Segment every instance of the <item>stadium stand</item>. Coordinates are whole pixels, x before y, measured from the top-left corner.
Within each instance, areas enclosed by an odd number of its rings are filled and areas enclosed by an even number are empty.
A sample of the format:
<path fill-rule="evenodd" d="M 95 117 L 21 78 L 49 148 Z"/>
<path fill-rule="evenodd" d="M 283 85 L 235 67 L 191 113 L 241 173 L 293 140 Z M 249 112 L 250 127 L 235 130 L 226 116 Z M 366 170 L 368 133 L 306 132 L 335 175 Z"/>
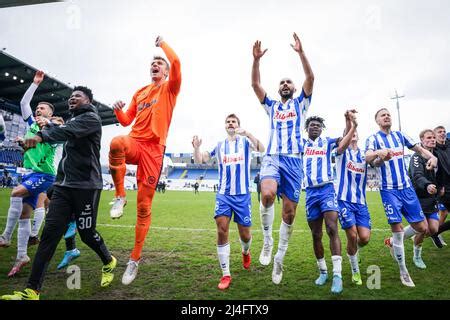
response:
<path fill-rule="evenodd" d="M 14 114 L 20 115 L 20 100 L 33 79 L 37 69 L 14 57 L 8 54 L 4 51 L 0 49 L 0 109 L 8 111 Z M 55 115 L 63 117 L 65 120 L 69 115 L 67 101 L 72 91 L 73 87 L 47 75 L 40 85 L 35 94 L 31 103 L 32 109 L 34 110 L 38 101 L 46 101 L 52 103 L 55 107 Z M 106 105 L 94 100 L 93 104 L 97 107 L 100 116 L 102 120 L 102 125 L 114 124 L 118 122 L 111 108 Z"/>
<path fill-rule="evenodd" d="M 21 116 L 20 101 L 27 88 L 33 80 L 35 73 L 37 69 L 8 54 L 4 50 L 0 50 L 0 110 L 5 122 L 5 140 L 0 143 L 0 170 L 7 169 L 13 179 L 10 186 L 14 186 L 20 179 L 23 161 L 23 149 L 14 141 L 18 137 L 23 137 L 27 129 L 27 125 Z M 39 101 L 46 101 L 52 103 L 55 107 L 55 115 L 60 116 L 67 120 L 69 115 L 67 101 L 73 89 L 73 87 L 47 75 L 37 90 L 31 102 L 32 109 L 34 111 Z M 102 125 L 108 125 L 118 123 L 118 122 L 111 108 L 106 105 L 94 100 L 93 104 L 97 107 L 100 116 L 102 120 Z M 132 179 L 126 182 L 128 188 L 132 188 L 135 181 L 135 177 L 133 183 Z"/>

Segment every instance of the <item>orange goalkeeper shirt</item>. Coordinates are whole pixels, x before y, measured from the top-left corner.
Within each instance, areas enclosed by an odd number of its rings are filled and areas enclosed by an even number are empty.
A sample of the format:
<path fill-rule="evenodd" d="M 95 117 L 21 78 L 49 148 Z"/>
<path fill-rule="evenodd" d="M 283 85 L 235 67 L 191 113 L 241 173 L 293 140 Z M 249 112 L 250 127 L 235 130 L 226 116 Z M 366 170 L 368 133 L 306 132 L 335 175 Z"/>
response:
<path fill-rule="evenodd" d="M 165 146 L 166 140 L 174 109 L 181 84 L 181 70 L 179 58 L 171 48 L 163 41 L 161 47 L 170 63 L 169 80 L 157 86 L 153 83 L 138 90 L 134 95 L 127 111 L 115 110 L 118 121 L 124 126 L 128 126 L 136 119 L 129 136 L 139 140 L 149 140 Z"/>

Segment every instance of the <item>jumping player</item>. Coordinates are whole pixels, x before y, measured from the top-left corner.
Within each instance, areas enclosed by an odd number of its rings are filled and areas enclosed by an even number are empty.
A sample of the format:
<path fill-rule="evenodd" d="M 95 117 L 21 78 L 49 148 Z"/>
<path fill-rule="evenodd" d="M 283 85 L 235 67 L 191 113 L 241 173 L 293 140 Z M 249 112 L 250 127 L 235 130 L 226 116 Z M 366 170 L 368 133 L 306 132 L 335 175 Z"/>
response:
<path fill-rule="evenodd" d="M 118 120 L 124 126 L 128 126 L 136 119 L 129 135 L 115 137 L 111 142 L 109 156 L 109 164 L 116 191 L 116 197 L 110 212 L 111 217 L 115 219 L 121 217 L 126 203 L 124 184 L 124 178 L 126 171 L 126 164 L 137 164 L 137 182 L 138 186 L 137 201 L 137 221 L 135 229 L 135 244 L 122 279 L 122 284 L 130 284 L 136 277 L 143 247 L 151 222 L 151 206 L 162 167 L 166 140 L 174 109 L 181 84 L 181 71 L 179 59 L 175 53 L 159 35 L 155 42 L 156 47 L 161 47 L 168 59 L 170 64 L 161 56 L 155 56 L 151 64 L 151 73 L 152 83 L 138 90 L 133 97 L 131 102 L 126 111 L 122 110 L 125 105 L 123 101 L 117 101 L 113 107 Z"/>
<path fill-rule="evenodd" d="M 251 242 L 252 238 L 250 229 L 251 225 L 251 195 L 249 191 L 250 177 L 251 151 L 255 150 L 259 152 L 264 152 L 264 147 L 261 142 L 257 139 L 249 132 L 241 128 L 239 119 L 234 113 L 226 117 L 225 128 L 227 132 L 227 137 L 224 141 L 220 141 L 212 152 L 201 152 L 200 148 L 202 141 L 195 135 L 192 142 L 194 149 L 194 159 L 196 163 L 205 163 L 215 156 L 218 162 L 219 178 L 219 188 L 216 196 L 215 217 L 217 228 L 217 250 L 219 261 L 223 275 L 217 287 L 222 290 L 228 288 L 231 282 L 230 263 L 229 225 L 233 214 L 238 227 L 242 252 L 243 267 L 249 270 L 251 261 L 250 250 Z"/>

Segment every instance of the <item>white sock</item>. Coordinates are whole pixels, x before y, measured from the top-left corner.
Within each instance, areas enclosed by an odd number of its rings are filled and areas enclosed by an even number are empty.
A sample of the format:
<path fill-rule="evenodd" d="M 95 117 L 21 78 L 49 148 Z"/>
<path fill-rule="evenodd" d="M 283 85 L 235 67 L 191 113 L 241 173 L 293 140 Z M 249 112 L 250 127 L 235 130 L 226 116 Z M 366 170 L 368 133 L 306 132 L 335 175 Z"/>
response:
<path fill-rule="evenodd" d="M 35 237 L 37 236 L 42 225 L 43 221 L 45 217 L 45 208 L 41 207 L 43 208 L 36 208 L 34 211 L 34 217 L 32 223 L 31 233 L 30 236 Z"/>
<path fill-rule="evenodd" d="M 273 242 L 272 235 L 272 228 L 274 220 L 274 204 L 267 208 L 262 205 L 262 203 L 260 203 L 260 210 L 261 224 L 264 237 L 264 242 L 268 241 Z"/>
<path fill-rule="evenodd" d="M 325 274 L 327 273 L 327 267 L 326 263 L 325 258 L 320 258 L 322 259 L 317 259 L 317 265 L 319 269 L 319 272 Z"/>
<path fill-rule="evenodd" d="M 10 206 L 8 212 L 7 223 L 3 235 L 9 242 L 11 239 L 11 237 L 13 233 L 22 211 L 23 205 L 22 201 L 24 200 L 20 197 L 10 197 Z"/>
<path fill-rule="evenodd" d="M 393 232 L 392 242 L 395 259 L 397 260 L 400 270 L 400 272 L 405 273 L 407 272 L 406 264 L 405 263 L 403 239 L 404 237 L 404 233 L 403 231 L 401 232 Z"/>
<path fill-rule="evenodd" d="M 358 257 L 358 252 L 354 255 L 348 255 L 348 256 L 350 263 L 352 271 L 352 274 L 358 273 L 359 272 Z"/>
<path fill-rule="evenodd" d="M 242 251 L 246 256 L 249 252 L 249 251 L 252 241 L 252 237 L 251 237 L 248 242 L 244 242 L 241 238 L 240 241 L 242 249 Z"/>
<path fill-rule="evenodd" d="M 403 239 L 408 239 L 412 237 L 418 233 L 409 225 L 408 226 L 404 228 L 404 235 Z"/>
<path fill-rule="evenodd" d="M 223 276 L 231 275 L 230 274 L 230 268 L 229 270 L 230 262 L 230 245 L 228 242 L 227 244 L 221 245 L 217 245 L 217 250 L 220 266 L 222 270 Z"/>
<path fill-rule="evenodd" d="M 334 255 L 330 258 L 332 258 L 333 270 L 333 275 L 337 275 L 341 277 L 342 277 L 342 257 L 337 255 Z"/>
<path fill-rule="evenodd" d="M 283 260 L 287 250 L 288 246 L 289 239 L 292 233 L 293 229 L 293 225 L 289 225 L 282 221 L 280 227 L 279 238 L 278 249 L 275 258 L 278 262 L 282 263 Z"/>
<path fill-rule="evenodd" d="M 422 249 L 422 245 L 418 246 L 414 245 L 414 258 L 421 258 Z"/>
<path fill-rule="evenodd" d="M 17 236 L 18 240 L 17 247 L 18 251 L 17 252 L 17 258 L 19 258 L 25 255 L 27 255 L 27 250 L 28 242 L 31 230 L 31 226 L 30 219 L 20 219 L 19 222 L 19 226 Z"/>

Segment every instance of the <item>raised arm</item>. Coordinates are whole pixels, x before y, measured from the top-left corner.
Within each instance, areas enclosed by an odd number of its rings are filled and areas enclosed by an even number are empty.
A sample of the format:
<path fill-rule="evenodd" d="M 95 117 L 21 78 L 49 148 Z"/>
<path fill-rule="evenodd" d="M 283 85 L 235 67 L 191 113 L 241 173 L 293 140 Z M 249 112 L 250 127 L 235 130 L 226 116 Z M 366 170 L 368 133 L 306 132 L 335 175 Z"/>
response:
<path fill-rule="evenodd" d="M 163 50 L 170 63 L 169 80 L 169 87 L 170 91 L 176 95 L 179 93 L 182 78 L 181 77 L 181 66 L 180 61 L 178 57 L 171 47 L 165 42 L 161 36 L 158 36 L 155 42 L 155 45 Z"/>
<path fill-rule="evenodd" d="M 63 142 L 73 138 L 79 138 L 87 136 L 97 131 L 101 131 L 101 121 L 98 115 L 91 113 L 87 113 L 78 117 L 77 117 L 63 125 L 59 126 L 53 126 L 40 131 L 34 136 L 27 138 L 23 142 L 25 149 L 34 148 L 39 143 L 43 142 L 54 143 Z"/>
<path fill-rule="evenodd" d="M 418 144 L 417 144 L 411 149 L 418 153 L 424 158 L 428 160 L 427 163 L 426 168 L 429 170 L 436 168 L 437 168 L 438 164 L 438 159 L 429 151 Z"/>
<path fill-rule="evenodd" d="M 24 95 L 20 102 L 22 117 L 25 121 L 26 120 L 32 116 L 32 110 L 30 104 L 34 94 L 40 84 L 43 80 L 45 75 L 43 71 L 38 70 L 35 75 L 33 81 L 33 82 L 27 90 Z"/>
<path fill-rule="evenodd" d="M 373 136 L 372 136 L 367 139 L 366 144 L 366 148 L 365 157 L 366 163 L 367 163 L 374 167 L 378 167 L 383 165 L 385 161 L 389 161 L 392 157 L 393 154 L 391 149 L 376 149 L 375 137 Z"/>
<path fill-rule="evenodd" d="M 237 128 L 235 131 L 235 133 L 240 135 L 242 136 L 246 136 L 250 141 L 253 146 L 255 151 L 261 152 L 261 153 L 265 151 L 265 148 L 263 144 L 255 137 L 249 132 L 241 128 Z"/>
<path fill-rule="evenodd" d="M 426 170 L 425 165 L 422 160 L 418 154 L 414 154 L 410 162 L 410 171 L 411 179 L 414 181 L 418 188 L 423 189 L 421 190 L 426 191 L 430 194 L 434 194 L 437 193 L 437 188 L 435 184 L 431 181 L 426 178 L 425 171 Z"/>
<path fill-rule="evenodd" d="M 308 60 L 303 50 L 303 48 L 300 40 L 296 33 L 293 34 L 293 35 L 295 42 L 295 44 L 291 44 L 292 48 L 299 54 L 305 76 L 305 80 L 303 84 L 303 89 L 306 95 L 306 96 L 310 96 L 312 94 L 314 81 L 314 75 Z"/>
<path fill-rule="evenodd" d="M 200 150 L 200 147 L 202 143 L 202 141 L 196 134 L 193 138 L 192 143 L 194 150 L 194 162 L 197 164 L 202 164 L 208 162 L 210 159 L 211 158 L 209 153 L 205 151 L 205 152 L 202 153 Z"/>
<path fill-rule="evenodd" d="M 125 107 L 125 103 L 121 100 L 117 101 L 113 104 L 113 109 L 116 116 L 119 122 L 122 126 L 126 126 L 130 125 L 133 121 L 135 117 L 137 112 L 136 95 L 134 95 L 132 100 L 127 110 L 124 113 L 123 108 Z"/>
<path fill-rule="evenodd" d="M 261 41 L 256 41 L 253 47 L 253 56 L 254 58 L 252 68 L 252 86 L 255 93 L 259 101 L 262 103 L 266 94 L 265 90 L 261 87 L 260 72 L 259 65 L 260 59 L 266 52 L 269 49 L 262 50 L 261 47 Z"/>
<path fill-rule="evenodd" d="M 346 124 L 346 133 L 342 139 L 341 139 L 337 148 L 337 152 L 338 154 L 342 154 L 347 149 L 350 144 L 357 127 L 358 124 L 356 120 L 356 116 L 355 113 L 358 112 L 354 109 L 352 110 L 347 110 L 345 114 Z"/>

